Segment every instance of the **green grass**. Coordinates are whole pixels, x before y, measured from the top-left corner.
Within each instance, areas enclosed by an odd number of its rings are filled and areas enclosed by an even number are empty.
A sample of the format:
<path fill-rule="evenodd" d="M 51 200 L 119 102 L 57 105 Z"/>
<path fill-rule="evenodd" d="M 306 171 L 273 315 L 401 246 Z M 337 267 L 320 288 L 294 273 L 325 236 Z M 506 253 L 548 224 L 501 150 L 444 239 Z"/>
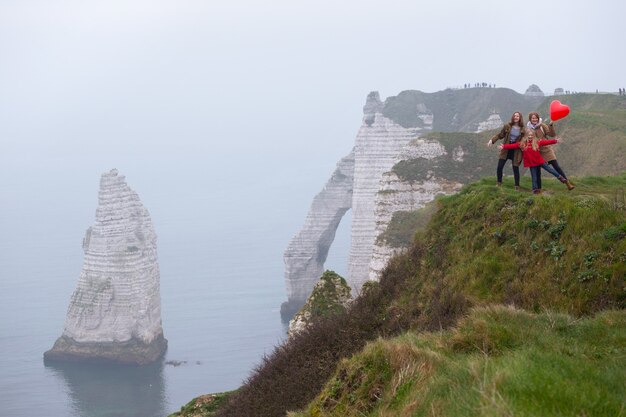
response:
<path fill-rule="evenodd" d="M 586 319 L 577 319 L 571 316 L 547 312 L 532 314 L 510 307 L 492 306 L 474 309 L 453 328 L 442 332 L 418 334 L 411 332 L 390 340 L 380 339 L 367 345 L 361 353 L 341 362 L 335 373 L 318 396 L 304 411 L 291 413 L 289 417 L 322 416 L 360 417 L 368 416 L 620 416 L 626 411 L 626 311 L 607 311 Z"/>
<path fill-rule="evenodd" d="M 383 242 L 393 248 L 399 248 L 408 247 L 412 242 L 416 231 L 425 229 L 432 216 L 436 211 L 437 203 L 434 201 L 420 209 L 412 211 L 397 211 L 393 213 L 392 218 L 386 230 L 378 238 L 379 243 Z"/>
<path fill-rule="evenodd" d="M 439 208 L 426 229 L 419 232 L 409 253 L 394 259 L 386 272 L 397 274 L 403 270 L 410 278 L 387 312 L 391 316 L 414 317 L 409 325 L 412 330 L 396 339 L 373 341 L 360 353 L 340 363 L 335 374 L 305 411 L 291 416 L 489 416 L 504 415 L 527 416 L 590 416 L 619 415 L 625 405 L 626 347 L 626 212 L 624 201 L 626 175 L 615 177 L 593 177 L 577 179 L 578 193 L 569 192 L 557 181 L 545 180 L 546 195 L 538 196 L 513 190 L 510 183 L 497 189 L 490 178 L 465 187 L 459 194 L 438 199 Z M 468 312 L 472 312 L 449 331 L 425 334 L 419 332 L 449 327 Z M 596 318 L 580 318 L 600 312 Z M 530 188 L 529 181 L 524 181 L 521 186 Z"/>
<path fill-rule="evenodd" d="M 626 305 L 626 211 L 623 197 L 626 181 L 625 176 L 576 178 L 577 192 L 569 192 L 559 181 L 546 179 L 544 195 L 514 191 L 510 182 L 496 188 L 494 179 L 485 179 L 465 187 L 457 194 L 436 200 L 438 209 L 426 227 L 415 235 L 412 245 L 402 254 L 391 259 L 378 282 L 368 283 L 348 310 L 317 322 L 270 355 L 220 411 L 218 416 L 284 416 L 287 410 L 306 409 L 305 415 L 317 416 L 476 415 L 610 415 L 621 406 L 614 398 L 623 398 L 624 387 L 613 388 L 624 376 L 624 318 L 613 319 L 612 313 L 602 313 L 594 320 L 587 318 L 607 310 L 623 310 Z M 619 329 L 610 327 L 615 319 L 621 323 Z M 518 375 L 528 368 L 528 377 Z M 546 393 L 536 398 L 536 390 Z M 561 403 L 554 398 L 563 395 Z"/>
<path fill-rule="evenodd" d="M 414 279 L 412 290 L 405 293 L 405 304 L 417 303 L 427 308 L 429 298 L 438 286 L 460 294 L 472 304 L 485 302 L 512 303 L 535 312 L 546 306 L 577 315 L 586 314 L 607 308 L 621 308 L 625 307 L 626 268 L 623 261 L 626 254 L 626 240 L 622 231 L 626 217 L 623 194 L 626 187 L 626 175 L 609 178 L 586 178 L 578 180 L 577 193 L 568 192 L 558 181 L 544 181 L 547 194 L 540 196 L 517 192 L 508 187 L 496 188 L 486 179 L 465 188 L 458 194 L 440 199 L 441 208 L 431 221 L 430 227 L 415 243 L 423 247 L 427 255 L 422 261 L 423 267 L 421 273 L 432 279 Z"/>
<path fill-rule="evenodd" d="M 216 416 L 219 409 L 235 391 L 228 392 L 203 395 L 194 399 L 182 407 L 180 411 L 172 414 L 168 417 L 211 417 Z"/>

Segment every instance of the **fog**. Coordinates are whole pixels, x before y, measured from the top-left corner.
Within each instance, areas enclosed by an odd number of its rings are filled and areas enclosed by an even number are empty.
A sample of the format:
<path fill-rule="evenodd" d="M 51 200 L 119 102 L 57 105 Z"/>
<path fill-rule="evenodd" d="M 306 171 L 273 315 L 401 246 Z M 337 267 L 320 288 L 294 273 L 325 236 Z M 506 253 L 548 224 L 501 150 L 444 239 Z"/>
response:
<path fill-rule="evenodd" d="M 279 230 L 285 246 L 303 222 L 311 200 L 331 174 L 337 161 L 351 150 L 367 93 L 377 89 L 383 98 L 411 88 L 429 92 L 481 81 L 522 92 L 533 82 L 549 93 L 558 87 L 573 91 L 616 91 L 624 86 L 625 58 L 620 40 L 626 39 L 625 5 L 612 1 L 565 0 L 546 2 L 454 1 L 422 2 L 394 0 L 385 3 L 370 1 L 248 1 L 212 2 L 188 0 L 124 0 L 100 1 L 1 0 L 0 11 L 0 243 L 16 253 L 27 249 L 11 242 L 30 225 L 34 239 L 54 239 L 54 233 L 67 229 L 64 220 L 71 219 L 77 241 L 93 218 L 100 173 L 117 167 L 154 215 L 155 225 L 177 221 L 208 237 L 225 216 L 233 216 L 233 206 L 246 211 L 241 220 Z M 25 208 L 36 210 L 37 218 L 25 218 Z"/>
<path fill-rule="evenodd" d="M 379 90 L 383 98 L 411 88 L 429 92 L 476 82 L 487 82 L 522 92 L 533 82 L 549 93 L 558 87 L 573 91 L 615 91 L 626 84 L 623 75 L 625 57 L 620 40 L 626 39 L 625 5 L 607 0 L 590 3 L 579 0 L 542 2 L 460 1 L 421 2 L 398 0 L 384 3 L 371 1 L 245 1 L 215 2 L 184 0 L 55 1 L 5 0 L 0 1 L 0 186 L 12 169 L 36 164 L 50 168 L 73 161 L 100 172 L 115 165 L 123 172 L 136 165 L 176 171 L 194 159 L 225 171 L 235 162 L 239 167 L 231 176 L 247 171 L 268 181 L 282 165 L 287 170 L 276 174 L 294 176 L 301 170 L 313 170 L 322 176 L 329 175 L 335 162 L 349 151 L 361 117 L 361 109 L 368 91 Z"/>
<path fill-rule="evenodd" d="M 170 413 L 198 394 L 236 388 L 265 352 L 269 352 L 284 334 L 278 311 L 284 295 L 282 252 L 303 223 L 314 195 L 322 189 L 339 159 L 350 152 L 362 117 L 362 107 L 369 91 L 379 91 L 383 99 L 409 89 L 431 92 L 482 82 L 523 92 L 533 82 L 550 94 L 557 86 L 571 91 L 616 91 L 624 86 L 625 5 L 614 1 L 557 0 L 548 2 L 361 0 L 270 1 L 232 0 L 228 2 L 184 0 L 0 0 L 0 400 L 6 412 L 19 417 L 41 414 L 84 416 L 118 404 L 115 396 L 106 404 L 91 405 L 80 392 L 85 377 L 45 370 L 40 357 L 62 333 L 67 306 L 81 270 L 81 239 L 94 220 L 100 174 L 116 167 L 149 210 L 158 236 L 163 326 L 169 342 L 168 358 L 202 365 L 164 369 L 153 386 L 162 388 L 157 406 Z M 326 266 L 345 274 L 350 229 L 347 221 L 341 225 Z M 87 380 L 100 381 L 101 377 L 88 374 Z M 152 409 L 134 415 L 152 415 Z"/>

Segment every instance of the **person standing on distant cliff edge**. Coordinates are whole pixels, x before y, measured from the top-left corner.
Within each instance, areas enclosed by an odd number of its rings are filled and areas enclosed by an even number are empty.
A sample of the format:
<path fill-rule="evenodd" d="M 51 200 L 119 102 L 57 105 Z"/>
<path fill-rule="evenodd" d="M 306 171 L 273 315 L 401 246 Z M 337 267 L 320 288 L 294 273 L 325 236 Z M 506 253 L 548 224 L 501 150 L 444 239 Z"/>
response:
<path fill-rule="evenodd" d="M 552 120 L 547 126 L 544 122 L 543 124 L 540 115 L 536 112 L 531 112 L 528 117 L 527 128 L 532 129 L 535 133 L 536 140 L 545 140 L 549 137 L 555 138 L 556 134 Z M 556 159 L 556 154 L 550 145 L 547 146 L 542 146 L 540 150 L 542 158 L 558 172 L 561 176 L 567 180 L 566 184 L 569 190 L 576 188 L 569 180 Z M 541 189 L 541 178 L 539 174 L 538 184 Z"/>
<path fill-rule="evenodd" d="M 505 144 L 511 144 L 519 142 L 524 134 L 523 129 L 523 120 L 521 112 L 514 112 L 509 123 L 505 124 L 499 133 L 495 135 L 487 142 L 487 146 L 491 146 L 500 139 L 503 139 Z M 507 160 L 511 159 L 514 177 L 515 189 L 519 190 L 520 175 L 519 171 L 519 167 L 522 161 L 522 151 L 518 148 L 514 149 L 502 149 L 499 155 L 499 159 L 497 167 L 497 185 L 501 187 L 503 174 L 503 169 Z"/>

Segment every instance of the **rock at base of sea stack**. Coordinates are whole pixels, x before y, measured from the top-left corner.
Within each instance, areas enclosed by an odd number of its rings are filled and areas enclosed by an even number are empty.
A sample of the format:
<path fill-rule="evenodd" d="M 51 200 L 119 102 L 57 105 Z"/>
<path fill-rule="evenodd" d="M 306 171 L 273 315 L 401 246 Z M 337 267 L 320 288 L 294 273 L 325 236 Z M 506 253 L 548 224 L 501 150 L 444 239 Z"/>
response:
<path fill-rule="evenodd" d="M 44 353 L 44 362 L 54 362 L 58 361 L 71 362 L 108 363 L 134 365 L 145 365 L 153 362 L 161 358 L 167 349 L 167 341 L 162 334 L 149 343 L 145 343 L 137 339 L 133 339 L 123 342 L 115 342 L 79 343 L 66 336 L 61 336 L 55 343 L 52 349 Z"/>
<path fill-rule="evenodd" d="M 125 178 L 114 169 L 102 175 L 99 193 L 99 201 L 94 225 L 87 230 L 83 243 L 85 255 L 83 266 L 76 289 L 71 297 L 63 333 L 51 349 L 44 354 L 44 361 L 71 361 L 144 365 L 153 362 L 162 357 L 167 348 L 167 341 L 163 335 L 161 319 L 160 274 L 157 259 L 156 236 L 149 213 L 140 201 L 138 195 L 125 183 Z"/>

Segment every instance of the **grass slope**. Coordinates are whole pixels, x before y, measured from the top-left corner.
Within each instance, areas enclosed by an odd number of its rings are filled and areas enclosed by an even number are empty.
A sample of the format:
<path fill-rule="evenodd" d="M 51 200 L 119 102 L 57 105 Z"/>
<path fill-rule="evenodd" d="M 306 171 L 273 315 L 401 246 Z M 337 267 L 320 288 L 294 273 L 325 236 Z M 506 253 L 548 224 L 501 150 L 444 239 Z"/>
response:
<path fill-rule="evenodd" d="M 411 332 L 390 340 L 380 339 L 367 345 L 361 353 L 343 361 L 317 398 L 302 412 L 288 414 L 293 417 L 433 416 L 623 416 L 626 405 L 626 311 L 609 311 L 581 320 L 567 315 L 548 313 L 532 314 L 511 307 L 491 306 L 474 309 L 454 328 L 446 331 L 419 334 Z"/>
<path fill-rule="evenodd" d="M 368 284 L 348 312 L 327 320 L 320 319 L 308 330 L 280 346 L 259 365 L 250 378 L 217 412 L 216 416 L 284 416 L 287 411 L 302 409 L 324 391 L 337 375 L 337 364 L 362 350 L 368 342 L 400 336 L 412 339 L 411 334 L 452 328 L 473 309 L 498 304 L 513 306 L 533 313 L 568 314 L 573 317 L 558 320 L 573 321 L 607 310 L 622 310 L 626 305 L 626 205 L 624 198 L 626 175 L 616 177 L 591 177 L 578 179 L 580 193 L 569 192 L 557 181 L 545 180 L 547 194 L 540 196 L 516 192 L 507 187 L 496 188 L 489 179 L 469 185 L 458 194 L 438 200 L 439 208 L 424 231 L 417 234 L 414 243 L 406 253 L 391 259 L 379 283 Z M 505 331 L 513 341 L 491 347 L 481 341 L 476 342 L 484 352 L 501 351 L 503 346 L 517 346 L 517 334 L 533 333 L 523 325 Z M 533 368 L 532 354 L 538 347 L 530 346 L 514 355 L 519 369 Z M 585 352 L 604 351 L 605 333 L 599 331 L 598 336 L 589 340 Z M 366 379 L 356 379 L 351 396 L 356 401 L 375 401 L 360 398 Z M 552 367 L 542 374 L 537 368 L 536 381 L 547 380 L 557 371 Z M 370 411 L 396 407 L 376 400 Z M 613 382 L 612 370 L 604 376 L 604 362 L 598 369 L 601 377 Z M 532 392 L 521 393 L 519 401 L 533 403 Z M 383 370 L 372 374 L 372 378 L 396 378 Z M 381 391 L 367 391 L 367 396 L 384 398 L 384 387 Z M 482 415 L 496 415 L 495 410 L 485 411 Z M 319 406 L 320 411 L 332 413 L 331 409 Z M 467 344 L 460 351 L 471 350 L 471 343 Z M 459 372 L 471 376 L 471 368 Z M 577 342 L 568 343 L 572 349 L 576 349 Z M 516 313 L 528 318 L 527 313 Z M 475 384 L 470 390 L 480 389 Z"/>
<path fill-rule="evenodd" d="M 440 199 L 441 207 L 426 232 L 420 235 L 415 243 L 425 255 L 420 259 L 420 272 L 425 272 L 430 279 L 413 280 L 413 288 L 405 293 L 407 305 L 417 302 L 426 308 L 432 301 L 425 301 L 441 289 L 472 304 L 483 302 L 511 303 L 533 311 L 546 307 L 578 315 L 610 308 L 623 308 L 626 265 L 626 216 L 624 191 L 626 187 L 626 174 L 618 177 L 591 177 L 578 180 L 578 193 L 567 192 L 561 183 L 553 179 L 544 181 L 548 195 L 536 198 L 525 193 L 518 193 L 508 187 L 496 188 L 486 179 L 465 188 L 458 194 Z"/>

